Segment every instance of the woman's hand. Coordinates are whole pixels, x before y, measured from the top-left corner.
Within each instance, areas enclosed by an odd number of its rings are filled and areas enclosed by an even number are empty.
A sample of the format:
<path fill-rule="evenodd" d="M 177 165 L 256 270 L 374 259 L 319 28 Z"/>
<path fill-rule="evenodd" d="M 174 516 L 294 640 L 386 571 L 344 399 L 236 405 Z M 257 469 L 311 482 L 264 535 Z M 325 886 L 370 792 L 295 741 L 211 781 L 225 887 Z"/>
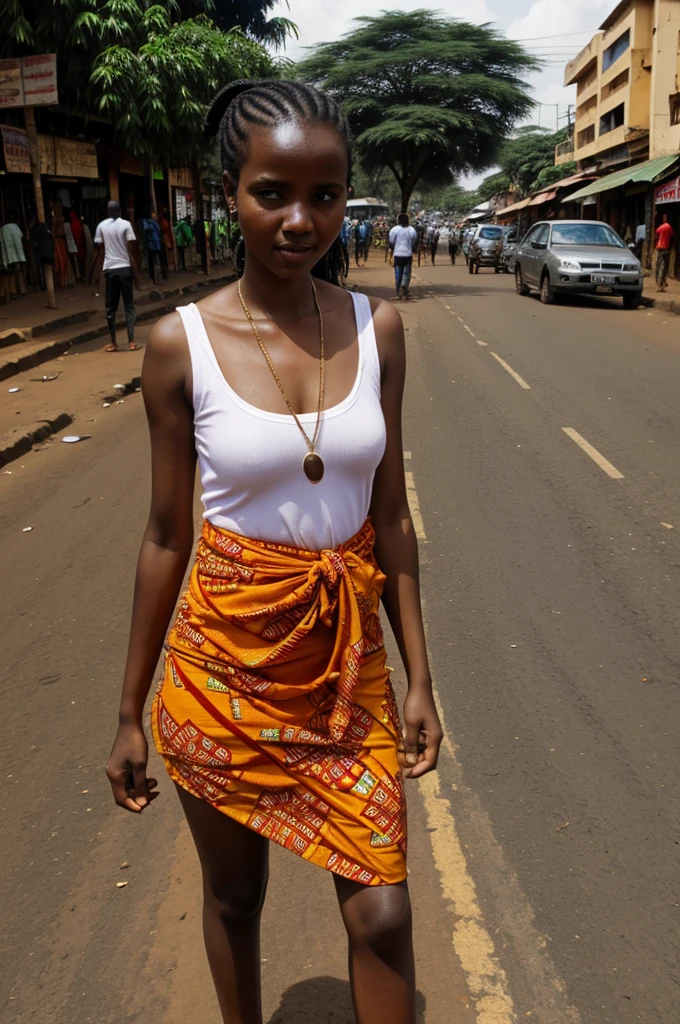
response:
<path fill-rule="evenodd" d="M 128 724 L 120 723 L 106 771 L 116 803 L 127 810 L 138 813 L 157 797 L 158 793 L 153 791 L 157 785 L 157 781 L 146 777 L 148 754 L 148 744 L 141 724 Z"/>
<path fill-rule="evenodd" d="M 438 756 L 443 734 L 431 689 L 410 690 L 404 702 L 404 722 L 403 739 L 399 746 L 399 761 L 402 768 L 404 778 L 418 778 L 435 769 L 437 765 Z"/>

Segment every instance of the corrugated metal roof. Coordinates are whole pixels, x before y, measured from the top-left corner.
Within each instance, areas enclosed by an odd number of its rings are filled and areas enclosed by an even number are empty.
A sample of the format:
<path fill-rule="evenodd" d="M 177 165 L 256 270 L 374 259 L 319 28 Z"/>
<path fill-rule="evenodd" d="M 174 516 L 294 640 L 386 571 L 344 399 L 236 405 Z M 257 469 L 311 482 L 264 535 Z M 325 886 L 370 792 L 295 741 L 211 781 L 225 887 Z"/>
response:
<path fill-rule="evenodd" d="M 496 216 L 498 217 L 502 217 L 509 213 L 515 212 L 525 208 L 529 205 L 531 201 L 529 197 L 501 210 L 497 211 Z"/>
<path fill-rule="evenodd" d="M 680 160 L 680 153 L 668 156 L 660 157 L 635 165 L 620 170 L 591 182 L 590 184 L 562 200 L 562 202 L 571 202 L 601 192 L 610 190 L 627 184 L 631 182 L 653 182 L 660 177 L 674 164 Z"/>
<path fill-rule="evenodd" d="M 541 192 L 534 196 L 529 202 L 529 206 L 536 206 L 544 204 L 553 200 L 557 194 L 557 189 L 554 188 L 550 190 Z"/>

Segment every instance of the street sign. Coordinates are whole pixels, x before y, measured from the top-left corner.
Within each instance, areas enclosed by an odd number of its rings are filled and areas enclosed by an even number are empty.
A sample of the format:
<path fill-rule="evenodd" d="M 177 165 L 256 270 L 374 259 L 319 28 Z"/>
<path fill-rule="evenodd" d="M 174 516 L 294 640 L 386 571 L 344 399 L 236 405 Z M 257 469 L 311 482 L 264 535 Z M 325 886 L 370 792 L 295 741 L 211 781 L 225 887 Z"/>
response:
<path fill-rule="evenodd" d="M 6 173 L 31 173 L 30 150 L 26 131 L 10 126 L 0 125 Z"/>
<path fill-rule="evenodd" d="M 657 187 L 655 191 L 655 205 L 670 203 L 680 202 L 680 176 L 664 184 Z"/>
<path fill-rule="evenodd" d="M 0 60 L 0 109 L 53 104 L 58 102 L 56 54 L 43 54 L 20 58 Z"/>
<path fill-rule="evenodd" d="M 45 54 L 25 57 L 22 60 L 22 71 L 24 98 L 24 105 L 45 105 L 58 103 L 56 54 Z"/>
<path fill-rule="evenodd" d="M 21 61 L 18 57 L 10 59 L 0 60 L 0 109 L 24 106 L 24 98 L 21 68 Z"/>

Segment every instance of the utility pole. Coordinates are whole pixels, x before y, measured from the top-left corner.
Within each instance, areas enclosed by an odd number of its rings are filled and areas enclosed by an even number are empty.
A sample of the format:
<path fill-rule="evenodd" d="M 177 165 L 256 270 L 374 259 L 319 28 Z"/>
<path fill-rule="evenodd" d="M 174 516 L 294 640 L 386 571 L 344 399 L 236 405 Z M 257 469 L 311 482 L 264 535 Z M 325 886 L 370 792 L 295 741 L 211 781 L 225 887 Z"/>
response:
<path fill-rule="evenodd" d="M 29 149 L 31 170 L 33 181 L 36 209 L 36 219 L 39 224 L 45 224 L 45 212 L 41 181 L 41 175 L 40 156 L 37 129 L 33 107 L 28 105 L 23 107 Z M 44 263 L 43 267 L 47 294 L 47 306 L 51 309 L 57 309 L 54 285 L 53 267 L 52 263 Z"/>

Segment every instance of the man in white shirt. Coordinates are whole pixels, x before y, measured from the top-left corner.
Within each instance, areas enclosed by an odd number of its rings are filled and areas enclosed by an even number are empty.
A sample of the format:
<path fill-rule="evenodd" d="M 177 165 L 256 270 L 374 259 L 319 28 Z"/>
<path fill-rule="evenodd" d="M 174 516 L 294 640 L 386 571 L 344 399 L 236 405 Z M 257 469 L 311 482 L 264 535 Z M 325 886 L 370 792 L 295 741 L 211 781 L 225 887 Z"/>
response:
<path fill-rule="evenodd" d="M 389 247 L 393 255 L 397 297 L 401 302 L 403 290 L 403 298 L 408 300 L 413 256 L 413 248 L 418 236 L 416 230 L 409 225 L 409 217 L 405 212 L 398 216 L 398 224 L 392 228 L 389 234 Z"/>
<path fill-rule="evenodd" d="M 121 295 L 124 304 L 129 350 L 135 350 L 139 347 L 134 340 L 134 329 L 136 318 L 133 291 L 133 281 L 139 288 L 139 274 L 132 247 L 136 239 L 131 223 L 121 217 L 121 208 L 119 202 L 111 200 L 108 204 L 108 218 L 98 224 L 94 239 L 96 251 L 93 279 L 95 286 L 99 280 L 102 263 L 105 281 L 105 296 L 106 318 L 112 340 L 104 349 L 108 352 L 117 352 L 116 329 L 116 316 Z"/>

